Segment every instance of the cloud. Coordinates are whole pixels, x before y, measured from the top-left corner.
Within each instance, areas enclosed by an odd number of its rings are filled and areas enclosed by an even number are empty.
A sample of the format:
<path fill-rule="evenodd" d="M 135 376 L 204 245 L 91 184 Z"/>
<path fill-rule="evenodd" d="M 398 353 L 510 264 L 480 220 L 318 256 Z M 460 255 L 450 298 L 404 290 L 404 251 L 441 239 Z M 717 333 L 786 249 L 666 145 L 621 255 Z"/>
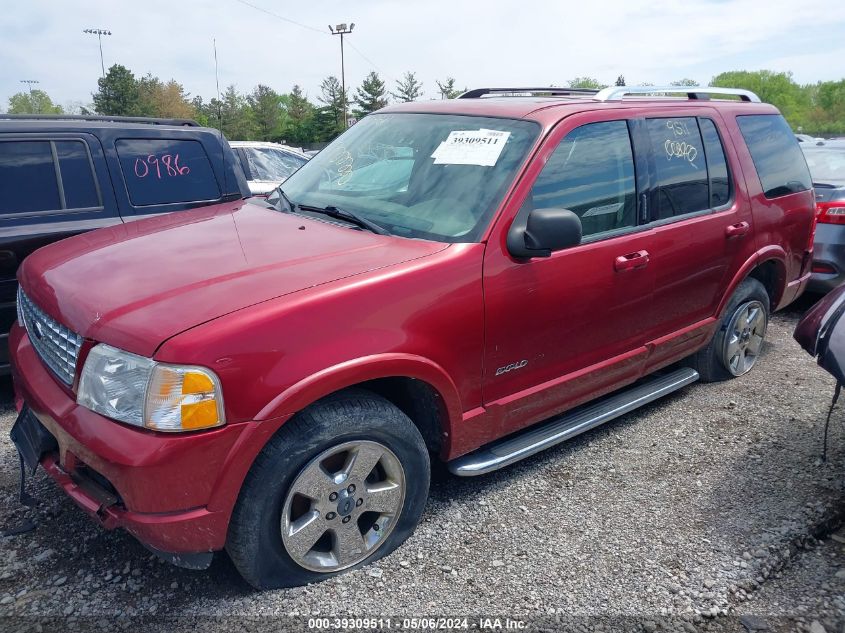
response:
<path fill-rule="evenodd" d="M 739 68 L 791 69 L 801 82 L 845 77 L 845 56 L 824 42 L 842 41 L 845 34 L 845 3 L 834 0 L 766 0 L 629 2 L 622 0 L 573 3 L 548 0 L 470 2 L 466 0 L 372 0 L 352 4 L 335 0 L 308 3 L 253 0 L 249 2 L 324 32 L 320 34 L 280 20 L 233 0 L 147 0 L 143 3 L 96 0 L 57 3 L 53 0 L 30 0 L 0 14 L 0 105 L 22 88 L 19 79 L 35 79 L 57 102 L 89 101 L 101 71 L 96 37 L 81 33 L 86 28 L 109 28 L 114 34 L 103 41 L 105 64 L 122 63 L 139 76 L 149 72 L 164 79 L 175 78 L 190 92 L 208 98 L 216 94 L 212 40 L 217 39 L 221 87 L 234 83 L 244 92 L 260 82 L 284 92 L 297 82 L 315 99 L 324 76 L 340 73 L 339 38 L 329 35 L 327 24 L 355 22 L 355 32 L 346 40 L 347 84 L 354 87 L 374 68 L 390 85 L 408 69 L 417 72 L 428 97 L 436 96 L 435 80 L 451 75 L 462 86 L 563 84 L 575 76 L 590 75 L 610 84 L 621 73 L 631 83 L 646 81 L 659 84 L 690 75 L 704 82 L 719 72 Z"/>

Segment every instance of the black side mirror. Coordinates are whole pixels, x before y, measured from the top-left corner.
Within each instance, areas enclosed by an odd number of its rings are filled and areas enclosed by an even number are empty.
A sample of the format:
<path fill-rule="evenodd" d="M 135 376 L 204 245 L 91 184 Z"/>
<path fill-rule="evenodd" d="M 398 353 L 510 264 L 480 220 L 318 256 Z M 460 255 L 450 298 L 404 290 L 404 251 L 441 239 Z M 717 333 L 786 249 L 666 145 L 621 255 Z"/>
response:
<path fill-rule="evenodd" d="M 507 237 L 507 243 L 508 251 L 516 258 L 549 257 L 552 252 L 580 244 L 582 237 L 582 226 L 580 218 L 570 210 L 566 209 L 545 208 L 532 210 L 523 221 L 517 218 L 512 225 Z"/>

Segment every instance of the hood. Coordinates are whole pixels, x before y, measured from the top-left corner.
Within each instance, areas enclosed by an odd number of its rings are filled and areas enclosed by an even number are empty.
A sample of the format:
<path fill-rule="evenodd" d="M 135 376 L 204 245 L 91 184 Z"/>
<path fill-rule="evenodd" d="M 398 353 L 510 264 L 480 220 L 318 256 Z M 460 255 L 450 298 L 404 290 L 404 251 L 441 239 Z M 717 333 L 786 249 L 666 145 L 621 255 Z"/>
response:
<path fill-rule="evenodd" d="M 82 336 L 150 357 L 163 341 L 191 327 L 260 302 L 442 251 L 448 244 L 383 236 L 305 217 L 281 213 L 255 201 L 239 201 L 132 222 L 79 235 L 42 248 L 25 259 L 18 276 L 25 292 L 39 307 Z"/>

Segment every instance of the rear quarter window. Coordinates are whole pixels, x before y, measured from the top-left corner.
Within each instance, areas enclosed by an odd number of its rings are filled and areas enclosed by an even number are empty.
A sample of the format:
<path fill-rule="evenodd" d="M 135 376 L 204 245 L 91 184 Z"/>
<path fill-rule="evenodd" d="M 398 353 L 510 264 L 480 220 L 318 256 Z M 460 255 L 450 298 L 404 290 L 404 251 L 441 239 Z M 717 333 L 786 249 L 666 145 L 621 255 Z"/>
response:
<path fill-rule="evenodd" d="M 190 140 L 149 139 L 119 139 L 115 144 L 131 204 L 135 207 L 201 201 L 212 201 L 220 198 L 221 193 L 208 156 L 201 142 Z"/>
<path fill-rule="evenodd" d="M 780 115 L 742 115 L 737 117 L 739 127 L 752 157 L 765 197 L 770 199 L 793 193 L 804 191 L 811 188 L 811 177 L 797 140 L 784 118 Z"/>
<path fill-rule="evenodd" d="M 0 214 L 11 214 L 58 210 L 62 208 L 51 144 L 47 139 L 35 141 L 0 141 Z"/>

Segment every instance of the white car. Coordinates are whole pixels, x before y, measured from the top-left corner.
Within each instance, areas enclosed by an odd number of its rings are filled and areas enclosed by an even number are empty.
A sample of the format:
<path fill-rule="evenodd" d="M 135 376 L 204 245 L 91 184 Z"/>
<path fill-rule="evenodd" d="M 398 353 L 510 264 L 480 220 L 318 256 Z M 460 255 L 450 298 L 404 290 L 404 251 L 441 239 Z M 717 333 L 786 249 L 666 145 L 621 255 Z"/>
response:
<path fill-rule="evenodd" d="M 230 141 L 230 145 L 241 164 L 249 186 L 250 192 L 254 195 L 266 196 L 300 167 L 308 161 L 310 157 L 298 149 L 272 142 L 244 141 Z"/>

